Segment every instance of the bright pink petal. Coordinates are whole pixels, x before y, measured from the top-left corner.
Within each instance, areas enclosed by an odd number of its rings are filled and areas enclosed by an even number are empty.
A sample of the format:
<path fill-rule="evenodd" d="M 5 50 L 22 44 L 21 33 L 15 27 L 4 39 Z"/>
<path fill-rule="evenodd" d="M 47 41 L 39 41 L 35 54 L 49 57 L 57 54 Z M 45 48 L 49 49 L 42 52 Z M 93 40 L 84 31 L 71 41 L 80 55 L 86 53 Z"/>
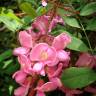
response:
<path fill-rule="evenodd" d="M 20 55 L 19 57 L 18 55 L 18 60 L 21 66 L 21 69 L 25 71 L 27 73 L 29 73 L 29 70 L 31 70 L 31 64 L 32 66 L 31 62 L 28 57 L 24 55 Z"/>
<path fill-rule="evenodd" d="M 32 48 L 33 44 L 31 35 L 29 34 L 25 31 L 21 31 L 19 34 L 19 39 L 20 43 L 23 47 Z"/>
<path fill-rule="evenodd" d="M 17 96 L 24 96 L 26 88 L 27 87 L 21 87 L 17 88 L 14 92 L 14 95 Z"/>
<path fill-rule="evenodd" d="M 71 40 L 70 36 L 65 33 L 63 33 L 61 34 L 56 37 L 55 38 L 53 42 L 52 46 L 56 48 L 56 50 L 61 50 L 65 48 L 71 41 Z"/>
<path fill-rule="evenodd" d="M 18 72 L 14 73 L 12 77 L 15 78 L 16 82 L 20 84 L 22 84 L 24 81 L 27 75 L 24 71 L 20 70 L 22 71 L 16 71 Z"/>
<path fill-rule="evenodd" d="M 14 55 L 18 56 L 19 55 L 23 55 L 28 53 L 29 49 L 27 48 L 21 47 L 17 47 L 19 48 L 15 48 L 13 52 Z"/>
<path fill-rule="evenodd" d="M 37 92 L 36 96 L 46 96 L 44 92 L 40 91 L 37 91 Z"/>

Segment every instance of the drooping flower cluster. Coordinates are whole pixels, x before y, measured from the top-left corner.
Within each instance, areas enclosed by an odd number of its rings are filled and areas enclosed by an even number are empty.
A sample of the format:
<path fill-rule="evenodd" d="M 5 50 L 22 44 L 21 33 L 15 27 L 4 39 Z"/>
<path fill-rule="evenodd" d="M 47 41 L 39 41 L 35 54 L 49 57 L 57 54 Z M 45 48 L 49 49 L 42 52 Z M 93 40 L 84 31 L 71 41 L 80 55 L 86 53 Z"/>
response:
<path fill-rule="evenodd" d="M 20 64 L 20 70 L 16 72 L 13 76 L 13 77 L 16 81 L 16 82 L 20 84 L 20 87 L 16 89 L 14 93 L 15 95 L 16 96 L 26 96 L 26 95 L 31 93 L 31 96 L 33 96 L 32 94 L 36 92 L 37 95 L 35 96 L 45 96 L 44 92 L 48 92 L 56 89 L 62 87 L 62 84 L 60 80 L 60 76 L 64 68 L 68 67 L 69 62 L 70 58 L 70 52 L 67 52 L 63 49 L 71 42 L 71 38 L 65 33 L 63 33 L 59 35 L 56 37 L 50 35 L 46 32 L 51 32 L 51 30 L 58 24 L 56 23 L 64 24 L 63 19 L 58 16 L 54 17 L 49 26 L 48 25 L 49 21 L 48 23 L 49 17 L 47 16 L 39 16 L 41 17 L 37 17 L 37 18 L 32 24 L 32 28 L 28 30 L 19 32 L 19 40 L 21 47 L 16 48 L 13 53 L 18 57 L 18 60 Z M 47 82 L 41 78 L 47 78 Z"/>

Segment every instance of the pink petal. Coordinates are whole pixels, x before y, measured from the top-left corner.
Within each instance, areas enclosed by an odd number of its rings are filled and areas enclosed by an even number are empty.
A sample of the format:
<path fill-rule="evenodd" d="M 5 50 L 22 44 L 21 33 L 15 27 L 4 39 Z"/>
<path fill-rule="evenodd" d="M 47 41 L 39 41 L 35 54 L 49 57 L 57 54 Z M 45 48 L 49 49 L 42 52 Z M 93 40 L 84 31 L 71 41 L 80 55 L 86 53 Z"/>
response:
<path fill-rule="evenodd" d="M 48 25 L 48 18 L 47 20 L 46 16 L 42 15 L 44 16 L 37 17 L 35 21 L 34 21 L 32 25 L 33 29 L 34 31 L 34 29 L 38 30 L 37 34 L 43 35 L 46 34 Z"/>
<path fill-rule="evenodd" d="M 42 70 L 43 66 L 43 64 L 41 63 L 35 63 L 33 67 L 33 71 L 38 72 L 40 72 Z"/>
<path fill-rule="evenodd" d="M 17 47 L 19 48 L 15 48 L 13 52 L 14 55 L 18 56 L 19 55 L 23 55 L 28 53 L 29 49 L 22 47 Z"/>
<path fill-rule="evenodd" d="M 36 96 L 46 96 L 44 92 L 40 91 L 37 91 L 37 92 Z"/>
<path fill-rule="evenodd" d="M 18 71 L 14 73 L 12 77 L 15 78 L 16 82 L 20 84 L 22 84 L 24 81 L 27 75 L 24 71 L 20 70 L 22 71 Z"/>
<path fill-rule="evenodd" d="M 61 74 L 63 66 L 63 64 L 61 63 L 59 63 L 58 67 L 53 69 L 54 68 L 50 68 L 48 72 L 49 79 L 50 78 L 52 78 L 57 77 Z"/>
<path fill-rule="evenodd" d="M 46 83 L 40 87 L 37 87 L 36 89 L 43 92 L 47 92 L 55 90 L 57 87 L 55 84 L 56 83 L 50 82 L 48 82 Z"/>
<path fill-rule="evenodd" d="M 43 6 L 47 6 L 47 2 L 44 0 L 42 0 L 42 4 Z"/>
<path fill-rule="evenodd" d="M 49 64 L 49 66 L 53 66 L 57 63 L 55 62 L 56 60 L 57 55 L 56 57 L 57 53 L 56 55 L 56 50 L 48 45 L 49 44 L 44 43 L 40 43 L 36 45 L 32 50 L 30 54 L 30 59 L 33 61 L 39 61 L 43 62 L 48 63 L 48 62 L 52 64 Z"/>
<path fill-rule="evenodd" d="M 50 78 L 50 81 L 54 83 L 56 85 L 54 86 L 61 87 L 62 85 L 62 83 L 60 79 L 56 77 L 54 78 Z"/>
<path fill-rule="evenodd" d="M 76 66 L 81 67 L 88 67 L 93 68 L 95 65 L 94 57 L 87 53 L 82 53 L 84 54 L 81 54 L 77 62 L 76 61 Z"/>
<path fill-rule="evenodd" d="M 89 86 L 84 89 L 84 90 L 91 93 L 96 94 L 96 86 L 95 88 L 90 86 Z"/>
<path fill-rule="evenodd" d="M 48 32 L 52 32 L 51 31 L 58 23 L 60 24 L 63 24 L 64 26 L 64 21 L 63 20 L 60 16 L 56 15 L 58 16 L 54 17 L 50 24 Z"/>
<path fill-rule="evenodd" d="M 33 44 L 31 35 L 29 34 L 25 31 L 21 31 L 19 34 L 19 39 L 20 43 L 23 47 L 32 48 Z"/>
<path fill-rule="evenodd" d="M 31 64 L 32 66 L 31 62 L 28 57 L 24 55 L 20 55 L 19 57 L 18 55 L 18 60 L 21 66 L 21 69 L 25 71 L 27 73 L 29 73 L 30 68 L 31 70 Z"/>
<path fill-rule="evenodd" d="M 59 50 L 61 51 L 58 51 L 58 59 L 61 61 L 65 61 L 70 60 L 69 53 L 63 50 Z"/>
<path fill-rule="evenodd" d="M 56 50 L 61 50 L 65 48 L 71 41 L 71 40 L 70 36 L 65 33 L 63 33 L 61 34 L 56 37 L 55 38 L 53 42 L 52 46 L 56 48 Z"/>
<path fill-rule="evenodd" d="M 45 75 L 45 70 L 43 68 L 40 72 L 40 75 L 45 76 L 46 74 Z"/>
<path fill-rule="evenodd" d="M 14 95 L 17 96 L 24 96 L 26 88 L 27 87 L 21 87 L 17 88 L 14 92 Z"/>

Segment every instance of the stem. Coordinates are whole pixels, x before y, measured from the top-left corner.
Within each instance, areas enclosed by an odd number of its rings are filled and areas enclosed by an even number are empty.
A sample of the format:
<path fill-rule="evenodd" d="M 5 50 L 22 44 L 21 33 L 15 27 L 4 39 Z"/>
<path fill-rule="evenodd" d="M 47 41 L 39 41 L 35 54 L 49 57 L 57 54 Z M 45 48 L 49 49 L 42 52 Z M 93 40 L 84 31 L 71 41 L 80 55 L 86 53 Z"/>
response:
<path fill-rule="evenodd" d="M 88 37 L 86 33 L 86 31 L 83 25 L 79 19 L 80 23 L 81 26 L 83 31 L 87 41 L 91 52 L 93 55 L 93 50 L 90 42 Z"/>

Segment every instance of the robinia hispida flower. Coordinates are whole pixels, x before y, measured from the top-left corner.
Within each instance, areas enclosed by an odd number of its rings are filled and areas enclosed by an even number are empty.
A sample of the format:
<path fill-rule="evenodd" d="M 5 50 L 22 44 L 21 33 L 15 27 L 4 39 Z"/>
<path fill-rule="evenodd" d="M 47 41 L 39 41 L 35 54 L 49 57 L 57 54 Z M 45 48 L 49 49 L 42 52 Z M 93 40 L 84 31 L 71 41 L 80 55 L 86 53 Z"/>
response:
<path fill-rule="evenodd" d="M 70 36 L 65 33 L 61 33 L 61 34 L 55 37 L 50 35 L 49 34 L 54 27 L 59 23 L 63 25 L 65 24 L 60 16 L 55 16 L 50 23 L 48 27 L 49 16 L 44 16 L 46 15 L 38 17 L 36 19 L 32 24 L 32 25 L 31 29 L 22 31 L 19 32 L 19 36 L 18 38 L 21 46 L 17 48 L 15 48 L 13 53 L 18 57 L 18 60 L 20 64 L 20 70 L 15 73 L 14 73 L 13 77 L 16 81 L 16 82 L 20 84 L 20 87 L 16 89 L 14 93 L 15 95 L 16 96 L 25 96 L 29 94 L 32 96 L 45 96 L 44 92 L 48 92 L 54 90 L 58 88 L 61 88 L 62 90 L 62 83 L 60 79 L 60 77 L 64 68 L 68 67 L 70 59 L 70 52 L 68 52 L 64 50 L 66 47 L 71 41 L 71 40 Z M 42 78 L 47 78 L 47 81 L 46 81 Z M 34 31 L 38 30 L 37 31 L 37 32 Z M 32 94 L 34 94 L 36 95 L 32 95 Z"/>

